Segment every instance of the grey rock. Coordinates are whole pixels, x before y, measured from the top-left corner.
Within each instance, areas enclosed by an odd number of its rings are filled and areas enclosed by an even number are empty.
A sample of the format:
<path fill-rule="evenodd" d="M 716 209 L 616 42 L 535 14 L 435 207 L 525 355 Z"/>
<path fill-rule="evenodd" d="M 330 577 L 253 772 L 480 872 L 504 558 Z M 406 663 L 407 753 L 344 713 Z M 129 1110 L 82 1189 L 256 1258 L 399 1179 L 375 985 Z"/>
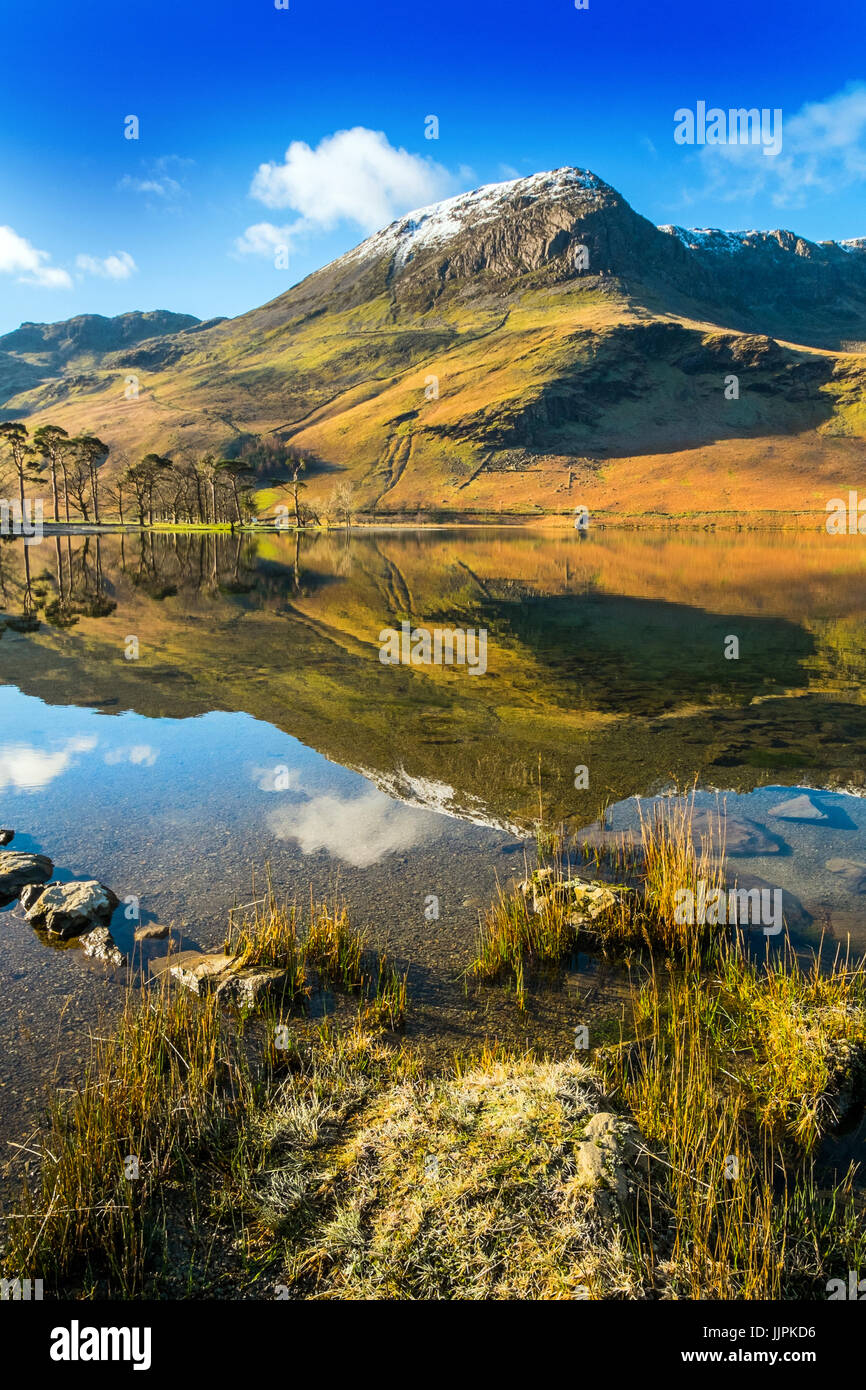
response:
<path fill-rule="evenodd" d="M 20 905 L 26 912 L 32 907 L 44 890 L 45 884 L 28 884 L 22 891 L 20 897 Z"/>
<path fill-rule="evenodd" d="M 0 847 L 8 845 L 14 837 L 14 830 L 6 828 L 0 828 Z"/>
<path fill-rule="evenodd" d="M 207 954 L 196 951 L 185 951 L 165 958 L 166 967 L 177 982 L 197 995 L 203 995 L 214 991 L 235 963 L 235 957 L 225 954 Z"/>
<path fill-rule="evenodd" d="M 829 872 L 842 876 L 844 887 L 850 892 L 860 894 L 866 892 L 866 863 L 843 857 L 837 857 L 826 860 L 825 867 Z"/>
<path fill-rule="evenodd" d="M 99 926 L 86 933 L 82 938 L 84 954 L 116 968 L 126 965 L 126 958 L 119 950 L 108 928 L 104 926 Z"/>
<path fill-rule="evenodd" d="M 634 1179 L 634 1169 L 638 1166 L 646 1166 L 646 1157 L 643 1153 L 638 1132 L 631 1123 L 612 1112 L 600 1111 L 591 1116 L 585 1127 L 575 1152 L 577 1181 L 579 1186 L 594 1189 L 605 1189 L 615 1192 L 618 1199 L 623 1202 L 629 1194 L 630 1181 Z"/>
<path fill-rule="evenodd" d="M 266 969 L 230 970 L 216 985 L 217 996 L 224 1002 L 229 1002 L 240 1008 L 255 1008 L 274 995 L 279 995 L 285 990 L 289 977 L 287 972 L 275 968 Z"/>
<path fill-rule="evenodd" d="M 95 880 L 48 885 L 27 913 L 27 920 L 64 939 L 75 937 L 107 923 L 119 901 L 112 891 Z"/>
<path fill-rule="evenodd" d="M 828 822 L 830 818 L 820 809 L 808 795 L 804 794 L 789 799 L 770 808 L 769 815 L 782 819 L 815 823 Z"/>
<path fill-rule="evenodd" d="M 9 851 L 0 853 L 0 907 L 6 906 L 20 896 L 22 889 L 29 884 L 44 883 L 50 878 L 53 871 L 53 862 L 43 855 Z"/>
<path fill-rule="evenodd" d="M 139 942 L 151 940 L 163 940 L 170 936 L 170 926 L 155 922 L 153 923 L 142 924 L 136 928 L 134 935 L 135 942 Z"/>

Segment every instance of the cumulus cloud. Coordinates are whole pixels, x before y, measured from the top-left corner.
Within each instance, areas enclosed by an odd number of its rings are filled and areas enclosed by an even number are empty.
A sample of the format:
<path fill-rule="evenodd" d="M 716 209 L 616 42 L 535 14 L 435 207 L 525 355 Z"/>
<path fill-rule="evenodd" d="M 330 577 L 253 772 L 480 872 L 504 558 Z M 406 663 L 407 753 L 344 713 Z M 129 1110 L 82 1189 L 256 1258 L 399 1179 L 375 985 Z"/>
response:
<path fill-rule="evenodd" d="M 807 103 L 791 116 L 783 111 L 781 152 L 773 158 L 766 158 L 760 145 L 720 144 L 701 147 L 701 164 L 707 180 L 706 189 L 691 193 L 689 201 L 708 192 L 727 201 L 737 201 L 760 195 L 769 196 L 776 207 L 802 208 L 817 196 L 830 196 L 866 178 L 866 83 L 856 82 L 824 100 Z"/>
<path fill-rule="evenodd" d="M 305 232 L 332 228 L 342 222 L 350 222 L 369 234 L 405 212 L 435 201 L 454 191 L 454 179 L 444 167 L 431 160 L 391 145 L 383 132 L 357 127 L 327 136 L 314 148 L 302 141 L 291 142 L 282 161 L 261 163 L 252 181 L 250 195 L 270 209 L 291 209 L 297 216 L 295 221 L 281 227 L 267 222 L 250 227 L 235 243 L 241 254 L 271 254 L 276 246 L 289 245 L 292 237 Z"/>
<path fill-rule="evenodd" d="M 334 794 L 323 794 L 299 803 L 279 807 L 268 815 L 268 826 L 277 839 L 295 840 L 305 855 L 321 849 L 355 867 L 366 867 L 377 862 L 389 853 L 410 848 L 436 834 L 439 827 L 438 818 L 432 813 L 406 807 L 374 788 L 359 796 L 346 799 Z"/>
<path fill-rule="evenodd" d="M 53 751 L 38 748 L 24 743 L 10 744 L 0 747 L 0 791 L 9 788 L 26 791 L 40 791 L 75 764 L 75 754 L 93 751 L 99 741 L 94 737 L 77 737 L 69 740 L 60 748 Z"/>
<path fill-rule="evenodd" d="M 50 288 L 72 288 L 72 278 L 66 270 L 52 266 L 50 253 L 36 249 L 27 239 L 18 234 L 9 226 L 0 226 L 0 272 L 14 275 L 19 282 Z"/>
<path fill-rule="evenodd" d="M 297 230 L 297 225 L 277 226 L 267 221 L 249 226 L 241 237 L 236 238 L 235 247 L 238 253 L 242 255 L 252 254 L 270 256 L 280 248 L 289 248 L 292 237 Z"/>
<path fill-rule="evenodd" d="M 121 251 L 102 258 L 80 253 L 76 258 L 76 266 L 81 272 L 104 278 L 119 280 L 128 279 L 137 269 L 134 259 L 128 252 Z"/>

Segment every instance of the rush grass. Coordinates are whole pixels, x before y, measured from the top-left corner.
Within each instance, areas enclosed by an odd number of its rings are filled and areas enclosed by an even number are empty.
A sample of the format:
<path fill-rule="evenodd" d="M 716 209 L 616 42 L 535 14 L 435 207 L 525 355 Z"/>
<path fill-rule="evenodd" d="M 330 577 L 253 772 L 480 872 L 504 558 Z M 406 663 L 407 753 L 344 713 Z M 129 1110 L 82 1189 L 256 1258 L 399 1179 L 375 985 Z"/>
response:
<path fill-rule="evenodd" d="M 190 1204 L 207 1168 L 230 1151 L 237 1125 L 257 1102 L 260 1083 L 250 1071 L 237 1031 L 226 1028 L 217 1001 L 162 987 L 140 999 L 129 994 L 117 1029 L 92 1041 L 92 1055 L 81 1084 L 70 1096 L 57 1098 L 50 1106 L 37 1191 L 23 1190 L 19 1210 L 6 1220 L 2 1263 L 11 1278 L 25 1271 L 60 1286 L 69 1281 L 87 1289 L 106 1279 L 116 1296 L 133 1297 L 141 1291 L 146 1269 L 163 1255 L 167 1232 L 161 1200 L 165 1180 L 180 1178 L 187 1185 Z"/>
<path fill-rule="evenodd" d="M 598 946 L 614 955 L 628 953 L 639 947 L 675 954 L 683 960 L 697 961 L 719 940 L 719 929 L 711 924 L 690 924 L 677 921 L 677 891 L 687 888 L 696 894 L 699 881 L 706 884 L 708 893 L 724 886 L 724 812 L 709 818 L 707 830 L 698 836 L 693 828 L 695 799 L 694 795 L 657 802 L 648 814 L 640 807 L 641 843 L 638 851 L 615 846 L 610 853 L 594 850 L 596 866 L 608 862 L 621 871 L 631 871 L 636 881 L 633 890 L 617 894 L 617 902 L 591 924 Z M 481 922 L 475 957 L 469 965 L 468 975 L 478 980 L 506 979 L 513 982 L 521 1008 L 525 1003 L 525 969 L 531 966 L 562 961 L 574 953 L 584 928 L 574 923 L 574 903 L 566 888 L 574 868 L 560 839 L 556 844 L 548 866 L 552 871 L 545 890 L 539 887 L 540 911 L 533 911 L 532 900 L 519 887 L 499 888 L 497 899 Z"/>
<path fill-rule="evenodd" d="M 773 962 L 750 961 L 736 941 L 724 947 L 712 971 L 657 969 L 635 996 L 636 1040 L 596 1056 L 608 1086 L 620 1096 L 648 1140 L 662 1146 L 667 1168 L 666 1200 L 675 1237 L 670 1262 L 679 1296 L 698 1298 L 775 1298 L 814 1295 L 816 1281 L 860 1264 L 866 1255 L 866 1243 L 850 1173 L 828 1186 L 817 1181 L 815 1159 L 818 1146 L 863 1080 L 866 1055 L 866 1003 L 863 967 L 838 958 L 829 970 L 803 966 L 790 950 Z M 650 1242 L 642 1251 L 650 1275 L 657 1258 Z"/>

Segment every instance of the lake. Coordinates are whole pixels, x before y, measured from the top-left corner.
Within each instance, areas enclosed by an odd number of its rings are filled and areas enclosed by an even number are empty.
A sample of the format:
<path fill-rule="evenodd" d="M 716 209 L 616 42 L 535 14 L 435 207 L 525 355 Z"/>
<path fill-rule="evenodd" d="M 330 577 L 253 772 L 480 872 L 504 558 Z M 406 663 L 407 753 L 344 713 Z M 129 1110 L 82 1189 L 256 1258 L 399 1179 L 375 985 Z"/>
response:
<path fill-rule="evenodd" d="M 0 542 L 0 744 L 0 824 L 16 830 L 12 847 L 48 854 L 60 879 L 97 877 L 121 898 L 111 931 L 127 953 L 138 921 L 173 922 L 185 946 L 219 948 L 231 906 L 249 901 L 269 872 L 276 892 L 303 903 L 313 894 L 340 895 L 410 979 L 409 1041 L 442 1049 L 495 1037 L 569 1051 L 577 1017 L 615 1018 L 625 992 L 621 976 L 584 957 L 531 991 L 526 1016 L 499 989 L 467 989 L 464 978 L 482 909 L 534 857 L 538 819 L 576 831 L 604 814 L 611 829 L 635 828 L 639 802 L 697 782 L 700 806 L 722 804 L 743 833 L 736 871 L 785 890 L 788 924 L 797 945 L 866 949 L 866 584 L 866 555 L 860 538 L 795 532 L 607 529 L 581 536 L 565 530 L 463 529 L 338 532 L 311 536 L 166 533 L 45 537 L 38 545 Z M 14 905 L 0 914 L 0 1137 L 7 1155 L 37 1121 L 47 1088 L 72 1085 L 88 1055 L 88 1030 L 118 1011 L 125 982 L 72 946 L 49 948 Z M 408 619 L 415 627 L 485 631 L 486 672 L 455 665 L 393 666 L 380 661 L 380 633 Z"/>

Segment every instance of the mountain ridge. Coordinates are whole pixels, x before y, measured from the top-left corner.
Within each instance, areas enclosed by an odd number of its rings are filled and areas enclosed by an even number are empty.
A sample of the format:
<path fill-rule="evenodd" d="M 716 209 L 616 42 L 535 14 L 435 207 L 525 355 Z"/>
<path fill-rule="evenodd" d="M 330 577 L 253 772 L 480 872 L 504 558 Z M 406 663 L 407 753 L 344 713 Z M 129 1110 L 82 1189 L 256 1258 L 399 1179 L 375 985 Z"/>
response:
<path fill-rule="evenodd" d="M 4 416 L 94 429 L 126 460 L 152 449 L 185 458 L 207 449 L 232 455 L 247 441 L 267 439 L 308 459 L 307 500 L 316 505 L 340 476 L 354 485 L 359 506 L 383 515 L 411 511 L 568 511 L 578 488 L 622 511 L 627 493 L 640 510 L 676 511 L 676 493 L 690 488 L 683 473 L 696 469 L 715 507 L 756 509 L 793 474 L 798 484 L 786 503 L 809 511 L 826 493 L 823 478 L 848 475 L 866 424 L 866 239 L 816 243 L 783 229 L 734 233 L 653 225 L 593 172 L 568 167 L 475 190 L 404 215 L 264 305 L 237 317 L 152 336 L 96 356 L 83 380 L 61 370 L 46 383 L 12 381 Z M 136 400 L 123 399 L 124 372 L 141 374 Z M 277 485 L 259 493 L 265 510 L 285 495 Z M 735 400 L 723 395 L 731 375 L 743 386 Z M 813 458 L 812 488 L 796 458 Z M 704 497 L 682 498 L 705 511 Z"/>

